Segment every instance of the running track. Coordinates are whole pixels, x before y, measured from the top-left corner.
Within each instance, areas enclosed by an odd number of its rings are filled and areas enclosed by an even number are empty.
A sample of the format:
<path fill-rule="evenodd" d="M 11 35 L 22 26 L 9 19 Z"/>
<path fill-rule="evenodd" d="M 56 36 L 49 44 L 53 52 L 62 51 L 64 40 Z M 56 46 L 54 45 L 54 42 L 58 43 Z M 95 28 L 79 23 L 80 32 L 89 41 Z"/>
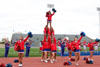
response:
<path fill-rule="evenodd" d="M 32 57 L 26 58 L 26 56 L 23 60 L 23 67 L 96 67 L 100 67 L 100 56 L 94 56 L 94 64 L 86 64 L 84 60 L 83 59 L 84 56 L 81 56 L 79 63 L 79 64 L 80 65 L 76 66 L 74 61 L 73 63 L 72 61 L 72 65 L 68 66 L 63 66 L 63 63 L 68 60 L 68 57 L 57 57 L 57 62 L 53 63 L 54 64 L 49 63 L 45 63 L 40 61 L 41 58 L 39 57 Z M 13 63 L 13 60 L 17 58 L 0 58 L 0 63 L 4 63 L 5 64 L 10 63 L 14 65 L 16 66 L 14 67 L 18 67 L 18 63 L 16 64 Z M 74 57 L 74 56 L 73 55 L 73 57 Z"/>

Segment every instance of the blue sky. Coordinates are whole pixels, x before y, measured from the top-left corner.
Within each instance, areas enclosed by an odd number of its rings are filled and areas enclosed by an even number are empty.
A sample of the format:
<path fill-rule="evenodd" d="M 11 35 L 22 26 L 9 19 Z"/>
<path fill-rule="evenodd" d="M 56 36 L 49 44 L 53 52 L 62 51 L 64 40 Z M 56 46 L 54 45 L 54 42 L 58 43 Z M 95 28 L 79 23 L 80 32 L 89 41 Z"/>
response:
<path fill-rule="evenodd" d="M 57 12 L 53 17 L 52 25 L 54 29 L 56 34 L 78 34 L 82 31 L 86 32 L 87 36 L 92 37 L 90 38 L 95 38 L 99 37 L 99 12 L 97 11 L 97 7 L 100 7 L 100 0 L 0 0 L 0 39 L 1 41 L 2 37 L 8 37 L 10 39 L 14 29 L 14 32 L 18 32 L 27 33 L 29 31 L 31 31 L 36 34 L 41 33 L 43 33 L 43 29 L 46 24 L 46 21 L 45 12 L 52 9 L 48 8 L 47 9 L 47 4 L 54 4 L 54 6 L 57 10 Z M 24 31 L 26 30 L 27 32 Z"/>

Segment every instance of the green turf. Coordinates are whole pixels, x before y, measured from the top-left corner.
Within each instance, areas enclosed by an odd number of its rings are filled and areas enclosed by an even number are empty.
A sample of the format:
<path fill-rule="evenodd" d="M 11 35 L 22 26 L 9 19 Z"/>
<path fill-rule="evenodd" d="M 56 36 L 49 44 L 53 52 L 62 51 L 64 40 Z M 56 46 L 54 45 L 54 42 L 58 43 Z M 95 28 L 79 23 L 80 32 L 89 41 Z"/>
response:
<path fill-rule="evenodd" d="M 33 57 L 40 57 L 42 54 L 39 48 L 31 48 L 30 53 L 30 55 L 28 56 Z M 16 51 L 15 52 L 13 48 L 10 48 L 9 52 L 8 57 L 18 57 L 18 53 Z M 4 57 L 5 49 L 4 48 L 0 48 L 0 57 Z M 89 51 L 89 48 L 87 48 L 87 51 Z M 65 49 L 65 53 L 67 50 L 68 49 Z M 82 51 L 85 51 L 83 49 L 82 47 Z M 59 52 L 60 52 L 60 50 L 56 50 Z M 100 52 L 100 48 L 99 46 L 99 50 Z M 25 52 L 26 52 L 26 51 L 25 50 Z M 24 52 L 24 54 L 25 54 L 25 53 Z"/>

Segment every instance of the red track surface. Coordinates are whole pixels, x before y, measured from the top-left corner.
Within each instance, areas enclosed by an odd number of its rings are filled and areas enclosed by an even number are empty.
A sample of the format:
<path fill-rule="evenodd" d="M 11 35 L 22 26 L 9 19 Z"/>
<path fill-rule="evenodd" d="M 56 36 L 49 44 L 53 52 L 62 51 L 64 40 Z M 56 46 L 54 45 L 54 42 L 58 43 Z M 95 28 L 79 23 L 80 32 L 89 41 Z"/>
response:
<path fill-rule="evenodd" d="M 23 61 L 23 67 L 96 67 L 100 67 L 100 56 L 94 56 L 94 64 L 86 64 L 84 60 L 83 59 L 84 56 L 81 56 L 79 63 L 79 64 L 80 65 L 76 66 L 74 61 L 73 63 L 72 61 L 72 65 L 68 66 L 63 66 L 63 63 L 68 60 L 68 57 L 57 57 L 57 62 L 56 62 L 52 64 L 50 62 L 48 63 L 40 62 L 41 57 L 40 59 L 40 57 L 36 57 L 24 58 Z M 17 58 L 0 58 L 0 63 L 4 63 L 5 64 L 9 63 L 14 64 L 13 61 L 13 60 Z M 18 63 L 14 65 L 16 66 L 14 67 L 18 67 Z"/>

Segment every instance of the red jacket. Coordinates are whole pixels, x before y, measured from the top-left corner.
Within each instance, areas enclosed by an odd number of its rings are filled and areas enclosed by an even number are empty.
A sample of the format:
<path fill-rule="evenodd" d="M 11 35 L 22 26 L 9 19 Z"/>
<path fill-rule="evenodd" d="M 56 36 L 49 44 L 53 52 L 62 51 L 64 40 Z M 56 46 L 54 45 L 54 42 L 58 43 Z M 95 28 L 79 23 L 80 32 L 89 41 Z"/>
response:
<path fill-rule="evenodd" d="M 84 37 L 82 35 L 77 42 L 73 41 L 72 43 L 71 41 L 72 51 L 74 47 L 76 49 L 81 49 L 79 47 L 81 39 Z"/>
<path fill-rule="evenodd" d="M 46 31 L 46 26 L 44 29 L 44 34 L 50 34 L 50 31 L 48 27 Z"/>
<path fill-rule="evenodd" d="M 48 27 L 46 31 L 46 28 L 44 28 L 44 43 L 46 40 L 46 35 L 50 35 L 50 31 Z"/>
<path fill-rule="evenodd" d="M 50 49 L 50 47 L 49 42 L 44 42 L 43 45 L 43 49 Z"/>
<path fill-rule="evenodd" d="M 99 43 L 97 42 L 91 42 L 93 43 L 88 43 L 89 50 L 94 50 L 94 44 Z"/>
<path fill-rule="evenodd" d="M 24 50 L 24 44 L 27 40 L 29 37 L 28 35 L 25 39 L 20 42 L 20 40 L 18 40 L 15 44 L 14 50 L 15 49 L 16 51 L 18 45 L 20 49 L 20 50 Z"/>
<path fill-rule="evenodd" d="M 47 20 L 51 21 L 52 19 L 52 17 L 55 13 L 51 14 L 52 15 L 48 14 L 46 15 L 47 19 Z"/>
<path fill-rule="evenodd" d="M 57 50 L 56 44 L 56 40 L 54 36 L 54 43 L 51 43 L 51 50 L 53 51 Z"/>
<path fill-rule="evenodd" d="M 68 49 L 68 50 L 72 50 L 72 48 L 71 44 L 67 39 L 66 46 Z"/>

